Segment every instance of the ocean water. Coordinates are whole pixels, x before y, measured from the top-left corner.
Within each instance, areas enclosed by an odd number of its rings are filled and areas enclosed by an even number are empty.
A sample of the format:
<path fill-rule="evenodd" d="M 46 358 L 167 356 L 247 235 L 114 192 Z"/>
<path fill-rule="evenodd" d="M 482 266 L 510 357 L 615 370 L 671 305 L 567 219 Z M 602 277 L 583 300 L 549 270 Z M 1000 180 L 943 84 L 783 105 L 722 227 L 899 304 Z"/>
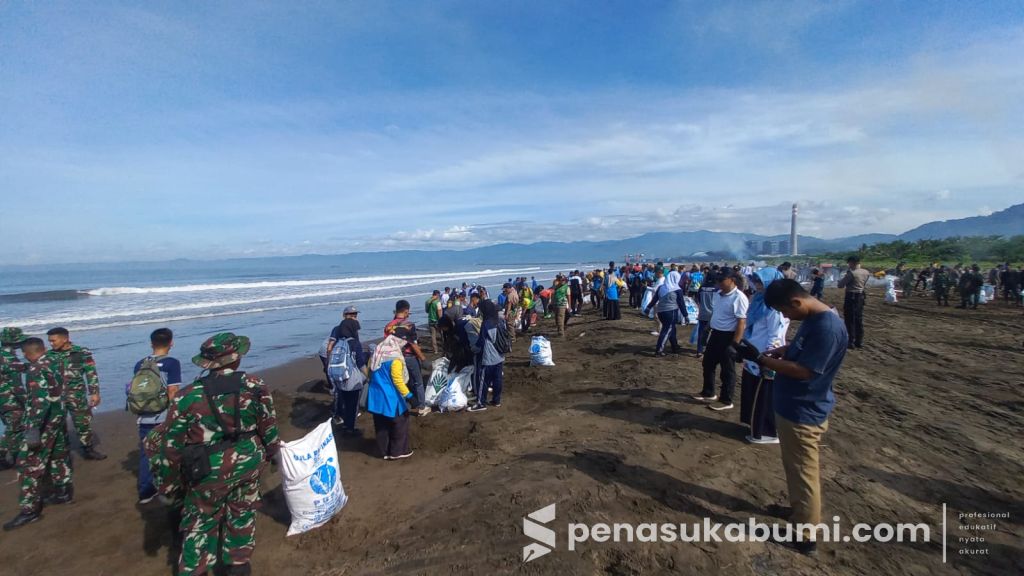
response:
<path fill-rule="evenodd" d="M 391 318 L 397 299 L 410 300 L 414 322 L 425 323 L 424 302 L 432 290 L 460 286 L 464 282 L 481 284 L 493 294 L 512 276 L 534 276 L 546 286 L 556 273 L 571 269 L 574 265 L 453 265 L 453 270 L 423 270 L 388 267 L 351 270 L 301 258 L 280 258 L 215 262 L 180 261 L 155 264 L 121 264 L 7 268 L 0 270 L 0 326 L 19 326 L 32 335 L 44 337 L 47 330 L 58 325 L 70 329 L 72 342 L 92 349 L 97 362 L 103 400 L 100 410 L 124 409 L 124 389 L 131 377 L 133 364 L 149 352 L 149 335 L 155 328 L 168 327 L 176 333 L 173 353 L 182 363 L 184 381 L 191 381 L 201 370 L 190 362 L 204 339 L 222 330 L 250 336 L 253 347 L 242 368 L 253 371 L 315 354 L 333 326 L 340 321 L 342 309 L 350 304 L 359 307 L 364 341 L 381 336 L 383 327 Z"/>

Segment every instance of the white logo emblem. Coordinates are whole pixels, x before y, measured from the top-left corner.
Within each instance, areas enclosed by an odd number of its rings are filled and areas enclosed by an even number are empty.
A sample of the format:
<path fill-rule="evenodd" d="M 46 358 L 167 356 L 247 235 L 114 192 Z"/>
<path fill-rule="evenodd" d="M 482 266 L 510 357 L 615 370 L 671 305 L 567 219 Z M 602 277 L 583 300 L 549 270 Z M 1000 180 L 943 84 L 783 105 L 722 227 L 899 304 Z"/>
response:
<path fill-rule="evenodd" d="M 556 518 L 556 505 L 553 504 L 529 514 L 523 521 L 523 529 L 524 535 L 534 540 L 535 542 L 523 548 L 523 562 L 530 562 L 549 554 L 556 546 L 556 535 L 554 531 L 541 525 L 551 523 Z"/>

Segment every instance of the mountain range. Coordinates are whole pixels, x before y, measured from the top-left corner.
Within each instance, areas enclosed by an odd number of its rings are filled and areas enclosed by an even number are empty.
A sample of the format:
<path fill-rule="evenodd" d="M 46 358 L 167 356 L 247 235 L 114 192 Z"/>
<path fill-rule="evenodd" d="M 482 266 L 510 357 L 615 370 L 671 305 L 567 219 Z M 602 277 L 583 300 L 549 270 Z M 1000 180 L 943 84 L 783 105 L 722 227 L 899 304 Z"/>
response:
<path fill-rule="evenodd" d="M 309 263 L 349 271 L 378 269 L 383 266 L 399 269 L 453 269 L 468 265 L 571 264 L 620 260 L 628 254 L 642 254 L 650 258 L 683 258 L 706 254 L 722 259 L 745 258 L 753 255 L 746 248 L 746 241 L 789 241 L 788 235 L 765 236 L 754 234 L 700 230 L 681 232 L 653 232 L 626 239 L 601 241 L 541 242 L 531 244 L 505 243 L 464 250 L 408 250 L 381 252 L 364 252 L 330 255 L 312 255 L 229 259 L 237 265 L 258 268 L 271 261 L 277 266 L 302 266 Z M 799 236 L 800 252 L 806 254 L 855 250 L 862 245 L 901 240 L 911 241 L 959 236 L 1007 236 L 1024 234 L 1024 203 L 988 215 L 927 223 L 901 234 L 868 234 L 832 239 L 824 239 L 811 236 Z M 216 262 L 190 261 L 193 266 L 217 266 Z"/>
<path fill-rule="evenodd" d="M 505 243 L 464 250 L 408 250 L 385 252 L 367 252 L 325 256 L 313 255 L 297 257 L 303 259 L 319 259 L 326 265 L 355 269 L 384 265 L 400 267 L 406 266 L 447 267 L 460 264 L 502 265 L 507 264 L 557 264 L 591 262 L 622 259 L 628 254 L 643 254 L 647 257 L 670 258 L 706 254 L 732 258 L 745 258 L 752 255 L 746 249 L 746 241 L 789 241 L 788 235 L 767 236 L 754 234 L 700 230 L 681 232 L 653 232 L 626 239 L 601 241 L 541 242 L 529 244 Z M 914 241 L 920 239 L 959 236 L 1024 235 L 1024 203 L 989 215 L 928 223 L 901 234 L 866 234 L 834 239 L 824 239 L 811 236 L 799 236 L 800 252 L 810 254 L 858 249 L 861 245 L 900 240 Z"/>

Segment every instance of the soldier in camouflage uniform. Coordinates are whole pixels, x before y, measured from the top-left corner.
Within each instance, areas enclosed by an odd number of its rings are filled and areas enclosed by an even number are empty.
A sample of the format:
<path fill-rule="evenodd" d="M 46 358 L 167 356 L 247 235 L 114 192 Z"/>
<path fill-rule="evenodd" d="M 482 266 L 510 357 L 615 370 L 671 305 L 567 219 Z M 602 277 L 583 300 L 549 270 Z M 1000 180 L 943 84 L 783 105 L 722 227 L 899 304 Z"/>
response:
<path fill-rule="evenodd" d="M 4 427 L 4 435 L 0 441 L 0 470 L 10 468 L 20 449 L 22 434 L 22 419 L 25 402 L 25 394 L 22 376 L 25 368 L 24 363 L 17 357 L 17 350 L 25 339 L 21 328 L 7 327 L 0 331 L 0 419 Z"/>
<path fill-rule="evenodd" d="M 50 355 L 60 369 L 64 379 L 65 407 L 71 417 L 81 445 L 83 457 L 90 460 L 102 460 L 107 457 L 95 448 L 95 437 L 92 427 L 92 410 L 101 403 L 98 377 L 95 362 L 89 349 L 72 344 L 67 330 L 63 328 L 54 328 L 47 332 L 51 348 Z"/>
<path fill-rule="evenodd" d="M 185 486 L 181 530 L 184 539 L 179 565 L 180 575 L 201 575 L 212 571 L 218 566 L 228 574 L 250 574 L 249 564 L 255 542 L 255 511 L 261 501 L 260 476 L 267 463 L 277 456 L 280 445 L 272 397 L 261 379 L 236 370 L 250 346 L 248 338 L 222 332 L 204 342 L 193 362 L 209 372 L 179 394 L 171 405 L 166 423 L 153 431 L 154 436 L 163 435 L 162 446 L 152 446 L 154 476 L 162 494 L 170 495 L 180 486 Z"/>
<path fill-rule="evenodd" d="M 25 430 L 18 459 L 18 468 L 21 479 L 19 503 L 20 509 L 19 515 L 4 525 L 4 530 L 12 530 L 36 521 L 41 517 L 42 501 L 40 491 L 40 482 L 48 473 L 54 492 L 53 496 L 47 499 L 47 504 L 65 504 L 73 500 L 70 452 L 68 446 L 63 399 L 63 384 L 61 376 L 47 354 L 44 342 L 38 338 L 29 338 L 23 344 L 23 351 L 27 360 L 25 377 L 26 391 L 26 402 L 23 420 Z"/>

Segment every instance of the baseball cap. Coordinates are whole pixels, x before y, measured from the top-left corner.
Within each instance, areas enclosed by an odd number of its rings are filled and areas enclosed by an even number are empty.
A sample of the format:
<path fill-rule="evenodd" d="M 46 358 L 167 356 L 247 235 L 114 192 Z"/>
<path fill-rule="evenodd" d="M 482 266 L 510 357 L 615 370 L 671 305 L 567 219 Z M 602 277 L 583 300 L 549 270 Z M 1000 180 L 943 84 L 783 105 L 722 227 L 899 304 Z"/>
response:
<path fill-rule="evenodd" d="M 343 314 L 344 315 L 355 314 L 359 314 L 358 309 L 354 306 L 349 306 L 344 309 Z"/>

